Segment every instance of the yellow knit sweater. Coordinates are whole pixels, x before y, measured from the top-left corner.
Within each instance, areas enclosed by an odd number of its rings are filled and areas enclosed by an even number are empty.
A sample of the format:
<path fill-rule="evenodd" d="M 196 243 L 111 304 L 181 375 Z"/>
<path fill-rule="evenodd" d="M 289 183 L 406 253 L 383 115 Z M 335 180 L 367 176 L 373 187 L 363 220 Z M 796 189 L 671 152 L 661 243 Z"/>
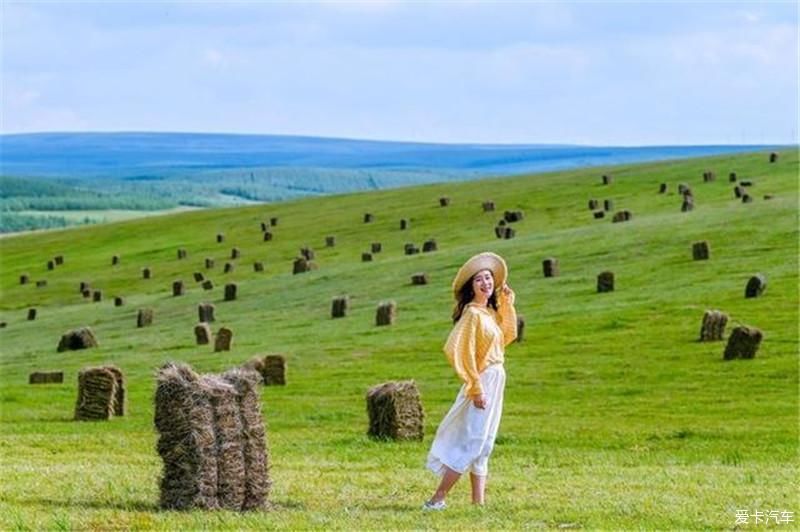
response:
<path fill-rule="evenodd" d="M 504 362 L 504 347 L 517 338 L 517 318 L 512 295 L 510 299 L 501 294 L 498 298 L 498 311 L 472 303 L 468 304 L 452 330 L 444 347 L 444 351 L 458 376 L 466 385 L 466 395 L 472 399 L 482 394 L 479 375 L 489 365 Z"/>

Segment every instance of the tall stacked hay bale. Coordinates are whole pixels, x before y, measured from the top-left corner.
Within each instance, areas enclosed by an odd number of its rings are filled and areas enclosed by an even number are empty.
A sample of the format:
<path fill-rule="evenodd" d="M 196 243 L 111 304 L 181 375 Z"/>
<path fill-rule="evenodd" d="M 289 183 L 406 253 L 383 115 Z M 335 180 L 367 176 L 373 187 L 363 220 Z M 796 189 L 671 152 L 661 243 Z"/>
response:
<path fill-rule="evenodd" d="M 334 247 L 335 245 L 335 237 L 333 236 L 326 236 L 325 239 L 325 243 L 326 247 Z"/>
<path fill-rule="evenodd" d="M 238 259 L 241 257 L 241 252 L 239 248 L 234 247 L 231 251 L 231 256 L 229 257 L 233 260 Z"/>
<path fill-rule="evenodd" d="M 603 185 L 607 185 L 611 184 L 613 180 L 611 175 L 603 175 L 602 178 L 602 183 Z"/>
<path fill-rule="evenodd" d="M 436 240 L 434 239 L 428 239 L 423 243 L 423 247 L 422 251 L 427 253 L 428 252 L 438 251 L 438 246 Z"/>
<path fill-rule="evenodd" d="M 32 321 L 36 320 L 37 314 L 37 309 L 35 308 L 30 308 L 29 310 L 28 308 L 27 319 L 28 321 Z"/>
<path fill-rule="evenodd" d="M 272 232 L 268 231 L 264 231 L 263 236 L 263 241 L 266 242 L 272 241 L 274 237 L 274 235 Z"/>
<path fill-rule="evenodd" d="M 668 188 L 668 187 L 667 183 L 661 183 L 659 187 L 659 192 L 660 194 L 664 194 L 667 192 Z"/>
<path fill-rule="evenodd" d="M 47 263 L 47 269 L 50 270 L 54 270 L 55 266 L 55 265 L 54 261 L 50 260 Z"/>
<path fill-rule="evenodd" d="M 21 274 L 19 278 L 19 284 L 21 285 L 25 285 L 29 283 L 30 279 L 30 278 L 29 274 Z"/>
<path fill-rule="evenodd" d="M 366 395 L 367 408 L 369 419 L 368 436 L 377 439 L 406 440 L 422 440 L 424 432 L 424 412 L 420 398 L 419 391 L 414 381 L 398 381 L 385 383 L 371 388 Z"/>
<path fill-rule="evenodd" d="M 279 218 L 277 217 L 270 217 L 270 225 L 273 226 L 277 226 L 278 224 Z"/>
<path fill-rule="evenodd" d="M 201 285 L 204 290 L 212 290 L 214 286 L 212 280 L 208 279 L 204 280 Z"/>
<path fill-rule="evenodd" d="M 373 257 L 371 253 L 365 252 L 361 254 L 361 261 L 364 262 L 371 262 L 373 259 Z"/>
<path fill-rule="evenodd" d="M 257 387 L 260 378 L 256 372 L 244 370 L 232 370 L 220 375 L 197 375 L 189 366 L 182 364 L 168 364 L 159 371 L 155 396 L 155 425 L 159 433 L 157 449 L 163 461 L 163 469 L 160 485 L 160 506 L 165 509 L 226 509 L 238 511 L 261 509 L 265 507 L 270 487 L 268 453 L 265 430 Z"/>
<path fill-rule="evenodd" d="M 208 345 L 212 337 L 212 332 L 210 326 L 207 322 L 202 322 L 197 324 L 194 328 L 195 340 L 197 345 Z"/>
<path fill-rule="evenodd" d="M 393 324 L 396 318 L 397 309 L 395 301 L 386 301 L 380 303 L 377 308 L 376 315 L 376 326 L 384 326 Z"/>
<path fill-rule="evenodd" d="M 545 278 L 555 277 L 559 276 L 560 272 L 559 264 L 558 259 L 550 257 L 545 259 L 542 263 L 543 269 L 543 274 Z"/>
<path fill-rule="evenodd" d="M 439 199 L 439 203 L 440 207 L 445 207 L 449 206 L 450 202 L 450 198 L 448 197 L 440 197 Z"/>
<path fill-rule="evenodd" d="M 216 236 L 216 242 L 219 243 L 223 243 L 224 241 L 224 234 L 220 233 L 219 232 Z"/>
<path fill-rule="evenodd" d="M 382 250 L 382 244 L 379 242 L 374 242 L 372 243 L 371 244 L 371 253 L 375 254 L 376 253 L 380 253 Z"/>
<path fill-rule="evenodd" d="M 419 249 L 415 244 L 411 243 L 406 243 L 404 246 L 404 254 L 407 255 L 412 255 L 417 254 L 419 253 Z"/>
<path fill-rule="evenodd" d="M 117 307 L 123 306 L 124 304 L 124 298 L 119 296 L 115 296 L 114 299 L 114 305 Z"/>
<path fill-rule="evenodd" d="M 223 269 L 223 272 L 227 274 L 227 273 L 231 273 L 234 269 L 234 264 L 229 262 L 226 262 Z"/>
<path fill-rule="evenodd" d="M 761 296 L 766 289 L 767 283 L 765 276 L 762 274 L 757 274 L 749 279 L 745 289 L 745 298 L 753 298 Z"/>
<path fill-rule="evenodd" d="M 757 351 L 763 338 L 763 332 L 756 328 L 743 325 L 734 328 L 726 346 L 723 356 L 724 360 L 731 360 L 737 358 L 751 359 L 755 357 Z"/>
<path fill-rule="evenodd" d="M 370 213 L 365 213 L 363 219 L 364 223 L 370 223 L 374 221 L 374 215 Z"/>
<path fill-rule="evenodd" d="M 152 325 L 154 316 L 154 310 L 151 308 L 144 308 L 138 310 L 137 317 L 137 327 L 140 328 Z"/>
<path fill-rule="evenodd" d="M 152 275 L 152 271 L 150 267 L 146 267 L 142 269 L 142 278 L 145 279 L 151 279 Z"/>
<path fill-rule="evenodd" d="M 775 152 L 771 152 L 769 155 L 769 161 L 770 163 L 774 163 L 778 161 L 778 154 Z"/>
<path fill-rule="evenodd" d="M 703 178 L 704 182 L 711 182 L 715 181 L 716 177 L 716 176 L 715 172 L 711 171 L 707 171 L 703 172 Z"/>
<path fill-rule="evenodd" d="M 112 256 L 111 265 L 114 266 L 115 266 L 119 264 L 120 260 L 120 256 L 118 255 L 114 255 Z"/>
<path fill-rule="evenodd" d="M 182 260 L 186 258 L 187 256 L 187 251 L 184 249 L 181 248 L 177 250 L 177 258 L 178 260 Z"/>
<path fill-rule="evenodd" d="M 599 204 L 597 199 L 590 199 L 588 202 L 588 206 L 589 210 L 593 210 L 597 209 Z"/>
<path fill-rule="evenodd" d="M 732 183 L 737 181 L 737 173 L 735 172 L 730 172 L 729 175 L 729 182 L 731 182 Z"/>
<path fill-rule="evenodd" d="M 693 260 L 708 260 L 710 253 L 709 249 L 709 245 L 707 241 L 701 241 L 699 242 L 693 243 L 692 250 Z"/>
<path fill-rule="evenodd" d="M 612 223 L 616 223 L 629 221 L 632 219 L 632 215 L 630 211 L 626 210 L 622 210 L 615 213 L 612 219 Z"/>
<path fill-rule="evenodd" d="M 225 284 L 224 297 L 224 301 L 233 301 L 237 299 L 237 294 L 238 288 L 237 284 L 233 283 Z"/>
<path fill-rule="evenodd" d="M 409 220 L 407 219 L 401 219 L 400 222 L 400 230 L 407 230 L 409 226 Z"/>
<path fill-rule="evenodd" d="M 495 203 L 492 201 L 486 201 L 482 203 L 482 208 L 483 212 L 493 212 L 495 209 Z"/>
<path fill-rule="evenodd" d="M 307 246 L 305 246 L 300 249 L 300 255 L 308 261 L 311 261 L 315 259 L 315 253 L 313 249 Z"/>
<path fill-rule="evenodd" d="M 700 341 L 717 341 L 723 339 L 725 328 L 728 321 L 728 315 L 718 310 L 707 310 L 704 314 L 701 327 L 700 336 Z"/>
<path fill-rule="evenodd" d="M 349 302 L 349 296 L 342 296 L 336 297 L 332 300 L 332 304 L 331 313 L 332 318 L 338 318 L 345 317 L 347 313 Z"/>
<path fill-rule="evenodd" d="M 64 259 L 63 255 L 58 255 L 54 257 L 54 261 L 57 266 L 63 265 L 64 263 Z"/>
<path fill-rule="evenodd" d="M 97 347 L 98 343 L 92 329 L 88 327 L 76 328 L 65 333 L 61 338 L 57 348 L 58 353 L 68 350 L 77 350 L 95 347 Z"/>
<path fill-rule="evenodd" d="M 420 272 L 421 273 L 416 273 L 412 275 L 411 280 L 413 285 L 427 285 L 429 281 L 426 273 Z"/>
<path fill-rule="evenodd" d="M 681 207 L 681 212 L 691 212 L 694 208 L 694 201 L 693 196 L 689 195 L 684 195 Z"/>
<path fill-rule="evenodd" d="M 124 379 L 121 371 L 112 365 L 103 367 L 85 368 L 78 374 L 78 397 L 76 402 L 74 420 L 108 420 L 114 415 L 125 415 L 125 392 Z"/>
<path fill-rule="evenodd" d="M 175 297 L 184 295 L 185 293 L 185 287 L 183 281 L 179 280 L 173 282 L 172 287 L 173 296 Z"/>
<path fill-rule="evenodd" d="M 205 267 L 206 269 L 210 269 L 214 268 L 215 264 L 215 263 L 214 259 L 206 257 L 204 263 L 205 261 Z"/>
<path fill-rule="evenodd" d="M 102 300 L 102 291 L 100 290 L 94 290 L 92 294 L 94 303 L 95 302 L 101 302 Z"/>
<path fill-rule="evenodd" d="M 308 272 L 312 270 L 312 264 L 309 260 L 304 257 L 297 257 L 293 263 L 293 274 L 298 274 Z"/>
<path fill-rule="evenodd" d="M 597 280 L 597 292 L 600 293 L 610 292 L 614 291 L 615 286 L 614 273 L 609 271 L 604 271 L 598 275 Z"/>
<path fill-rule="evenodd" d="M 254 261 L 253 266 L 254 272 L 259 273 L 264 272 L 264 266 L 263 262 L 259 261 Z"/>
<path fill-rule="evenodd" d="M 265 386 L 276 385 L 286 385 L 286 363 L 285 358 L 281 355 L 267 355 L 262 357 L 258 356 L 252 358 L 242 367 L 256 371 L 260 374 Z"/>
<path fill-rule="evenodd" d="M 57 372 L 34 372 L 29 375 L 29 384 L 40 384 L 59 383 L 63 383 L 64 377 L 63 371 L 59 371 Z"/>
<path fill-rule="evenodd" d="M 611 212 L 614 208 L 614 204 L 613 200 L 607 199 L 603 201 L 603 210 L 607 212 Z"/>
<path fill-rule="evenodd" d="M 201 282 L 205 279 L 204 275 L 200 272 L 194 272 L 193 274 L 193 278 L 195 282 Z"/>
<path fill-rule="evenodd" d="M 215 343 L 214 352 L 229 351 L 231 347 L 233 334 L 232 330 L 223 326 L 218 332 L 215 339 Z"/>

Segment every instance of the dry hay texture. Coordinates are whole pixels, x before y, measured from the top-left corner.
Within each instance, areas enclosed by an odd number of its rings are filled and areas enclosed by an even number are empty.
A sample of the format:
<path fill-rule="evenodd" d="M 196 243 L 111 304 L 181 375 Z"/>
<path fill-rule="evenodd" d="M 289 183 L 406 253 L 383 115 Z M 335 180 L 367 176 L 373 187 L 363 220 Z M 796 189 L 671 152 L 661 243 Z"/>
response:
<path fill-rule="evenodd" d="M 221 327 L 216 336 L 215 341 L 214 352 L 229 351 L 231 347 L 233 335 L 233 331 L 225 327 Z"/>
<path fill-rule="evenodd" d="M 557 277 L 560 273 L 560 269 L 558 259 L 554 258 L 547 258 L 542 262 L 543 270 L 543 274 L 545 278 L 553 277 Z"/>
<path fill-rule="evenodd" d="M 63 383 L 64 375 L 62 371 L 57 372 L 34 372 L 29 375 L 29 384 Z"/>
<path fill-rule="evenodd" d="M 728 321 L 728 315 L 718 310 L 707 310 L 704 314 L 700 334 L 700 341 L 715 341 L 723 339 L 725 328 Z"/>
<path fill-rule="evenodd" d="M 763 338 L 763 332 L 756 328 L 743 325 L 734 328 L 726 346 L 723 356 L 724 360 L 731 360 L 737 358 L 751 359 L 755 357 L 757 351 Z"/>
<path fill-rule="evenodd" d="M 348 309 L 349 299 L 346 295 L 341 297 L 337 297 L 332 300 L 332 307 L 331 312 L 332 318 L 336 318 L 345 317 Z"/>
<path fill-rule="evenodd" d="M 205 261 L 205 265 L 206 269 L 210 269 L 214 268 L 215 263 L 214 259 L 210 258 L 206 258 Z"/>
<path fill-rule="evenodd" d="M 381 326 L 389 325 L 393 324 L 396 317 L 396 303 L 393 301 L 379 303 L 376 313 L 376 325 Z"/>
<path fill-rule="evenodd" d="M 74 420 L 108 420 L 114 415 L 121 416 L 125 414 L 125 387 L 124 378 L 121 371 L 112 365 L 103 367 L 85 368 L 78 374 L 78 395 L 75 408 Z"/>
<path fill-rule="evenodd" d="M 274 385 L 286 385 L 286 362 L 284 356 L 280 355 L 267 355 L 263 357 L 258 356 L 254 357 L 244 364 L 243 368 L 255 371 L 259 373 L 265 386 Z"/>
<path fill-rule="evenodd" d="M 426 273 L 415 273 L 417 274 L 413 274 L 411 279 L 413 285 L 427 285 L 429 281 Z"/>
<path fill-rule="evenodd" d="M 202 303 L 198 305 L 198 321 L 203 322 L 214 322 L 215 320 L 214 314 L 215 308 L 214 304 L 208 303 Z"/>
<path fill-rule="evenodd" d="M 207 322 L 202 322 L 197 324 L 194 328 L 195 339 L 197 345 L 208 345 L 210 342 L 212 336 L 212 332 L 210 327 Z"/>
<path fill-rule="evenodd" d="M 149 308 L 139 309 L 137 315 L 137 327 L 140 328 L 152 325 L 153 321 L 154 313 L 153 309 Z"/>
<path fill-rule="evenodd" d="M 165 509 L 226 509 L 238 511 L 265 509 L 271 484 L 266 433 L 261 411 L 261 403 L 257 388 L 260 378 L 258 374 L 249 370 L 233 369 L 221 375 L 198 375 L 189 366 L 182 364 L 168 364 L 159 371 L 155 396 L 155 425 L 159 433 L 157 449 L 163 461 L 163 472 L 160 484 L 160 506 Z"/>
<path fill-rule="evenodd" d="M 224 294 L 224 301 L 233 301 L 237 299 L 237 292 L 238 288 L 235 283 L 230 283 L 225 285 Z"/>
<path fill-rule="evenodd" d="M 414 381 L 400 381 L 385 383 L 371 388 L 368 392 L 366 398 L 369 421 L 368 436 L 377 439 L 408 440 L 422 440 L 424 432 L 424 413 L 418 388 Z"/>
<path fill-rule="evenodd" d="M 177 280 L 179 281 L 174 281 L 172 287 L 173 295 L 174 297 L 179 296 L 181 296 L 185 294 L 184 284 L 183 281 Z"/>
<path fill-rule="evenodd" d="M 83 327 L 66 332 L 61 338 L 57 348 L 58 353 L 68 350 L 76 350 L 89 348 L 98 346 L 96 338 L 90 327 Z"/>

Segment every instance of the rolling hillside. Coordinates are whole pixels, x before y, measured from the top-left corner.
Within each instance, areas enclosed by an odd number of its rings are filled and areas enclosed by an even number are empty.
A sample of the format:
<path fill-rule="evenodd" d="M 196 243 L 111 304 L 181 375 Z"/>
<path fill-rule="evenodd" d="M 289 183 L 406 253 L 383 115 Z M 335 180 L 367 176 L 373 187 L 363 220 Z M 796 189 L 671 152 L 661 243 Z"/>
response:
<path fill-rule="evenodd" d="M 400 528 L 733 528 L 737 511 L 800 511 L 798 491 L 798 154 L 787 149 L 774 164 L 762 153 L 588 169 L 315 198 L 242 208 L 210 210 L 0 239 L 0 346 L 0 476 L 0 529 L 78 528 L 238 529 L 319 528 L 329 529 Z M 262 398 L 272 457 L 272 512 L 239 515 L 228 512 L 162 512 L 157 508 L 160 467 L 153 421 L 154 373 L 166 360 L 185 361 L 201 372 L 219 372 L 266 353 L 284 353 L 288 362 L 287 387 L 264 387 Z M 508 379 L 504 416 L 491 466 L 486 508 L 469 506 L 468 481 L 456 485 L 444 514 L 423 514 L 419 509 L 437 480 L 423 468 L 429 444 L 459 385 L 440 350 L 450 328 L 450 281 L 466 258 L 485 249 L 502 254 L 508 262 L 519 313 L 526 319 L 525 338 L 506 352 Z M 373 384 L 411 378 L 419 384 L 426 413 L 424 442 L 382 443 L 367 439 L 364 394 Z M 72 422 L 79 369 L 108 362 L 118 365 L 127 376 L 129 415 L 98 423 Z M 717 308 L 731 315 L 725 339 L 740 322 L 763 330 L 764 338 L 755 360 L 722 361 L 725 342 L 697 342 L 704 310 Z M 216 304 L 216 324 L 234 330 L 233 350 L 221 353 L 193 343 L 199 302 Z M 99 348 L 56 353 L 61 333 L 78 326 L 92 326 Z M 514 239 L 497 240 L 493 230 L 505 210 L 523 210 Z M 318 270 L 292 276 L 292 262 L 303 245 L 314 248 Z M 375 327 L 375 307 L 384 299 L 397 302 L 397 323 L 388 327 Z M 64 370 L 64 384 L 27 385 L 28 373 L 39 370 Z M 344 294 L 350 296 L 351 310 L 345 319 L 330 319 L 331 298 Z M 758 272 L 768 279 L 763 296 L 745 300 L 745 283 Z M 595 277 L 605 269 L 616 273 L 616 291 L 598 295 Z M 751 204 L 735 199 L 729 172 L 750 183 Z M 406 256 L 402 246 L 435 238 L 439 251 Z M 692 243 L 705 240 L 710 244 L 710 261 L 692 261 Z M 595 220 L 586 202 L 612 200 L 614 210 Z M 695 210 L 681 213 L 680 182 L 692 188 Z M 560 260 L 560 276 L 544 279 L 541 262 L 550 256 Z M 153 326 L 136 328 L 136 311 L 147 306 L 155 311 Z M 101 303 L 83 298 L 77 289 L 83 280 L 104 294 Z M 259 223 L 278 217 L 272 241 L 264 242 Z M 223 302 L 223 285 L 238 282 L 239 299 Z M 206 292 L 191 277 L 197 271 L 214 281 L 214 289 Z M 372 242 L 383 244 L 371 263 L 360 261 Z M 427 272 L 430 285 L 412 286 L 410 275 Z M 187 285 L 187 295 L 173 297 L 171 286 L 178 279 Z M 631 211 L 629 222 L 612 223 L 612 212 Z M 47 262 L 61 254 L 65 263 L 48 271 Z M 497 211 L 482 212 L 483 201 L 494 201 Z M 25 320 L 31 307 L 39 310 L 36 321 Z M 717 179 L 704 183 L 702 173 L 711 170 Z M 325 247 L 325 236 L 336 236 L 336 246 Z M 264 261 L 264 272 L 254 272 L 253 261 Z M 114 307 L 113 296 L 125 297 L 125 305 Z M 242 251 L 239 259 L 229 259 L 233 246 Z M 152 268 L 152 279 L 141 278 L 144 267 Z M 450 206 L 439 207 L 439 197 L 450 197 Z M 214 269 L 205 269 L 206 256 L 215 260 Z M 612 175 L 612 184 L 602 185 L 602 174 Z"/>

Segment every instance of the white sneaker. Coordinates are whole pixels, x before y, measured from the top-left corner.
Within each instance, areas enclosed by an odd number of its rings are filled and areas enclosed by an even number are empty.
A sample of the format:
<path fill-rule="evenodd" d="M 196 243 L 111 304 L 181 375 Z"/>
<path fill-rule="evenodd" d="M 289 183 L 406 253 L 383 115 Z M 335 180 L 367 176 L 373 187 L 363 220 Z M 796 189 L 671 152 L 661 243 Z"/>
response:
<path fill-rule="evenodd" d="M 436 502 L 429 500 L 423 504 L 422 509 L 426 511 L 440 511 L 446 509 L 446 502 L 443 500 Z"/>

